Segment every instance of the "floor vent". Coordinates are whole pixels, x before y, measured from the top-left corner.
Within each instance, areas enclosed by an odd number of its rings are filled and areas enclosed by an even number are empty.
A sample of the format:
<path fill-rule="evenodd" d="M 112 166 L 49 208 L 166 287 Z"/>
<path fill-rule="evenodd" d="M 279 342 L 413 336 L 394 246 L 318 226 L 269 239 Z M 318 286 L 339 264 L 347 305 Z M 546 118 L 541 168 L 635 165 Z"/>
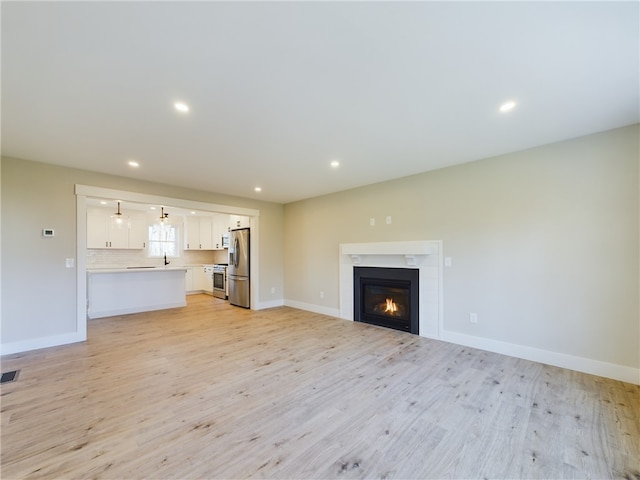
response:
<path fill-rule="evenodd" d="M 2 374 L 0 378 L 0 384 L 16 381 L 18 377 L 19 370 L 13 370 L 15 371 L 11 371 L 3 373 Z"/>

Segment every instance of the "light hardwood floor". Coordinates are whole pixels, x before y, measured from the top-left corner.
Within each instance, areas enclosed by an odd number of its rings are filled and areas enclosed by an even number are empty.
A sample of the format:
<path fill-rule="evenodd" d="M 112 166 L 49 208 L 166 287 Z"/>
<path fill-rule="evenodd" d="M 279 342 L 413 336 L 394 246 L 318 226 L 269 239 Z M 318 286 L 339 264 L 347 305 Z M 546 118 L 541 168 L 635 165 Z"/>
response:
<path fill-rule="evenodd" d="M 2 478 L 330 478 L 613 478 L 640 479 L 640 390 L 638 386 L 285 307 L 261 311 L 246 311 L 205 295 L 189 296 L 187 307 L 89 321 L 88 342 L 2 357 L 2 371 L 21 369 L 19 380 L 2 385 L 1 446 Z"/>

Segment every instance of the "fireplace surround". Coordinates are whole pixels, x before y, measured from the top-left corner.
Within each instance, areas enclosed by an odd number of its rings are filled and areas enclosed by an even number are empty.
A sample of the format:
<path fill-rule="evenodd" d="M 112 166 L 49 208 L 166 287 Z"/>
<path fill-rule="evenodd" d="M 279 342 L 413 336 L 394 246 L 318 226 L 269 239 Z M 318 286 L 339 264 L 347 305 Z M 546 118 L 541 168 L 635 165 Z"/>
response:
<path fill-rule="evenodd" d="M 354 321 L 354 267 L 359 266 L 390 268 L 404 268 L 417 269 L 419 278 L 418 321 L 418 335 L 433 338 L 440 338 L 442 327 L 442 286 L 443 282 L 442 267 L 442 240 L 426 241 L 375 242 L 371 243 L 348 243 L 340 244 L 339 257 L 339 291 L 340 295 L 339 314 L 340 318 Z"/>

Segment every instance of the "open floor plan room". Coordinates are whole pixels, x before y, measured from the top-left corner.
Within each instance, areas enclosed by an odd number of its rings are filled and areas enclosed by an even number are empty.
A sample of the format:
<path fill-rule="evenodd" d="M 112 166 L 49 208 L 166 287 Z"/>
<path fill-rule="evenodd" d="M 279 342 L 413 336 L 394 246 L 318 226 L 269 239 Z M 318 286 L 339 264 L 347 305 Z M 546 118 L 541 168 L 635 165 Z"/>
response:
<path fill-rule="evenodd" d="M 2 478 L 538 478 L 640 478 L 640 386 L 473 349 L 397 331 L 285 307 L 259 311 L 240 309 L 206 295 L 191 295 L 187 307 L 90 320 L 87 342 L 2 357 L 2 370 L 20 370 L 16 381 L 2 384 Z"/>

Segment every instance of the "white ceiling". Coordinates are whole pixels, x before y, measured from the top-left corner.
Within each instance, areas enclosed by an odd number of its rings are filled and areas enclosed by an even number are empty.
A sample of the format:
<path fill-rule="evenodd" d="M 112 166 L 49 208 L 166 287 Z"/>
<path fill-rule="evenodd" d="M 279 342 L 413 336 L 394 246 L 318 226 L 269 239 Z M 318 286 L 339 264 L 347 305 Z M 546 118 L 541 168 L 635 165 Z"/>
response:
<path fill-rule="evenodd" d="M 2 2 L 2 155 L 23 158 L 204 190 L 284 203 L 631 124 L 639 122 L 639 3 L 604 2 L 236 2 Z M 510 114 L 498 113 L 498 106 L 508 99 L 519 103 Z M 189 114 L 178 114 L 171 105 L 179 99 L 191 105 Z M 129 158 L 141 162 L 136 171 L 126 165 Z M 334 158 L 342 163 L 336 170 L 328 165 Z"/>

